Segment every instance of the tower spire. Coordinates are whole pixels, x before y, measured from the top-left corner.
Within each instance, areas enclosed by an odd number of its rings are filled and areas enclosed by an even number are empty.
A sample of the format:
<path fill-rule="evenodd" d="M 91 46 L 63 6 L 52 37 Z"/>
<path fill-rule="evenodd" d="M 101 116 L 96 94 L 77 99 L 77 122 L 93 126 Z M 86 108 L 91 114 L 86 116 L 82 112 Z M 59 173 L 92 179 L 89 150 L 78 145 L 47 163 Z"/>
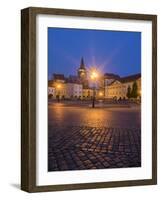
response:
<path fill-rule="evenodd" d="M 77 71 L 78 77 L 80 79 L 83 86 L 83 87 L 88 86 L 87 75 L 87 71 L 85 66 L 83 57 L 82 56 L 80 63 L 80 65 Z"/>
<path fill-rule="evenodd" d="M 81 59 L 80 67 L 81 69 L 85 69 L 85 67 L 83 57 Z"/>

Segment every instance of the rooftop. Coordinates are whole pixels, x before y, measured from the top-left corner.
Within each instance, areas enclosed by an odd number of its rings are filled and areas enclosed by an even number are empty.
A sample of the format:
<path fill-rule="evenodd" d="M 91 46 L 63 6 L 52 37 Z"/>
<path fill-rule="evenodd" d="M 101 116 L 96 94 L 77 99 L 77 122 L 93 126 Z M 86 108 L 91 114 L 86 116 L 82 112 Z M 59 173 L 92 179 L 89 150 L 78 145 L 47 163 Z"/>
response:
<path fill-rule="evenodd" d="M 53 79 L 61 80 L 65 80 L 64 74 L 53 74 Z"/>
<path fill-rule="evenodd" d="M 120 79 L 120 76 L 116 74 L 110 73 L 105 73 L 104 76 L 105 79 Z"/>
<path fill-rule="evenodd" d="M 136 74 L 124 77 L 121 77 L 118 79 L 113 80 L 109 85 L 111 85 L 115 82 L 118 81 L 122 83 L 126 83 L 134 81 L 140 78 L 141 78 L 141 73 L 137 73 L 139 74 Z"/>
<path fill-rule="evenodd" d="M 137 73 L 139 74 L 136 74 L 124 77 L 121 77 L 119 81 L 123 83 L 128 82 L 134 81 L 140 78 L 141 78 L 141 73 Z"/>

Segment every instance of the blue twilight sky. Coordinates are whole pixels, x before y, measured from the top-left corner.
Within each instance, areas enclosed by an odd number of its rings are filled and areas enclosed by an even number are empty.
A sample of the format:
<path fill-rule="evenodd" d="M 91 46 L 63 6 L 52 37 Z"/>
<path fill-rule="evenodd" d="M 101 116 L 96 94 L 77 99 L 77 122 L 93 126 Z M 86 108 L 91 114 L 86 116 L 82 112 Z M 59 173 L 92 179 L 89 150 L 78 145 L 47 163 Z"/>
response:
<path fill-rule="evenodd" d="M 53 73 L 61 73 L 67 76 L 70 74 L 75 75 L 80 64 L 81 57 L 83 56 L 86 67 L 97 66 L 104 73 L 115 73 L 121 76 L 125 76 L 141 72 L 141 32 L 112 31 L 79 29 L 59 28 L 48 28 L 48 73 L 49 79 Z"/>

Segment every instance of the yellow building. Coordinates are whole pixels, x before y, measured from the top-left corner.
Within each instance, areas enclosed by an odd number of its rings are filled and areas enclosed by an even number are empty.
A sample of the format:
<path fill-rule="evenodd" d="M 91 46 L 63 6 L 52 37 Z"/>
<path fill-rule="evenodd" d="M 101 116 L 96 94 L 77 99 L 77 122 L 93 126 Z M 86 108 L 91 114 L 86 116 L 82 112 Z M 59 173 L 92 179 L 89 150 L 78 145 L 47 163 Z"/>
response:
<path fill-rule="evenodd" d="M 50 92 L 51 94 L 51 88 L 54 89 L 53 97 L 51 98 L 56 99 L 82 99 L 82 84 L 78 81 L 72 80 L 65 78 L 63 74 L 54 74 L 53 76 L 53 80 L 48 81 L 48 93 Z"/>
<path fill-rule="evenodd" d="M 115 80 L 109 85 L 105 86 L 105 98 L 109 98 L 122 99 L 127 99 L 127 95 L 128 87 L 130 87 L 132 91 L 133 83 L 136 81 L 138 89 L 138 98 L 142 97 L 141 96 L 141 74 L 137 74 L 135 75 L 129 76 L 118 79 L 120 80 Z"/>
<path fill-rule="evenodd" d="M 90 88 L 83 88 L 82 98 L 85 99 L 91 99 L 93 96 L 93 90 Z"/>
<path fill-rule="evenodd" d="M 99 100 L 104 99 L 127 99 L 127 93 L 129 86 L 132 90 L 134 82 L 138 83 L 137 84 L 138 94 L 138 98 L 141 98 L 141 74 L 137 74 L 125 77 L 121 77 L 115 74 L 108 74 L 106 73 L 105 75 L 101 77 L 98 84 L 94 94 L 93 93 L 93 89 L 88 86 L 84 86 L 79 78 L 74 76 L 70 76 L 69 78 L 63 76 L 65 75 L 61 74 L 53 74 L 53 80 L 49 81 L 48 86 L 48 95 L 49 93 L 52 98 L 57 99 L 81 99 L 88 100 L 93 98 L 93 95 L 95 95 L 95 98 Z"/>
<path fill-rule="evenodd" d="M 51 81 L 49 81 L 48 84 L 48 96 L 49 94 L 51 95 L 52 93 L 52 98 L 54 99 L 58 98 L 62 99 L 65 98 L 66 94 L 66 83 L 62 83 Z"/>
<path fill-rule="evenodd" d="M 66 94 L 67 96 L 66 91 L 66 83 L 55 83 L 55 98 L 59 98 L 62 99 L 66 98 Z"/>

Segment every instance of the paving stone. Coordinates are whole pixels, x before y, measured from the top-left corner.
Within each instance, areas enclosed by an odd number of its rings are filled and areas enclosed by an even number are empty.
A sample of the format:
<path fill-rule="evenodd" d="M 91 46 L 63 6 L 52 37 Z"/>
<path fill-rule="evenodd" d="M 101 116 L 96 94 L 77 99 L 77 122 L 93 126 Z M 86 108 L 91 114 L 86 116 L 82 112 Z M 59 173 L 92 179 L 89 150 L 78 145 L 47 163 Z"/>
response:
<path fill-rule="evenodd" d="M 78 125 L 76 122 L 72 123 L 75 119 L 74 118 L 70 119 L 71 123 L 64 124 L 60 125 L 58 121 L 54 121 L 55 117 L 50 114 L 49 119 L 48 147 L 48 170 L 51 171 L 79 170 L 90 169 L 120 168 L 133 167 L 141 167 L 141 128 L 134 126 L 127 127 L 122 123 L 120 127 L 114 126 L 109 126 L 109 122 L 102 124 L 101 122 L 94 124 L 94 125 L 87 121 L 84 125 L 79 122 Z M 133 120 L 133 118 L 130 119 Z"/>

